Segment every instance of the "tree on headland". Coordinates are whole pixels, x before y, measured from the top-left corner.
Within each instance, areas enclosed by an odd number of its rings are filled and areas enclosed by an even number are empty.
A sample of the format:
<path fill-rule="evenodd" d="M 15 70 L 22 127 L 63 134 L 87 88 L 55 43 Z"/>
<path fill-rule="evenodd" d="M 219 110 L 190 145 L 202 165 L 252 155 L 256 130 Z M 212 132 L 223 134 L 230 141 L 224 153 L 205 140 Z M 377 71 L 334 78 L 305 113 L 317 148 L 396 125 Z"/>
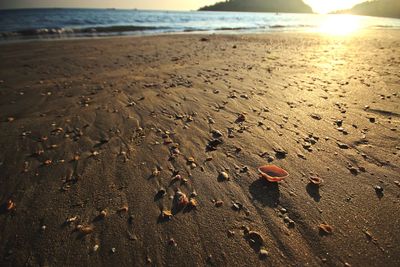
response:
<path fill-rule="evenodd" d="M 225 0 L 227 1 L 217 3 L 213 5 L 203 7 L 198 10 L 203 11 L 232 11 L 255 12 L 271 12 L 294 13 L 313 13 L 311 7 L 307 5 L 301 0 Z"/>
<path fill-rule="evenodd" d="M 372 16 L 385 17 L 400 18 L 400 0 L 372 0 L 374 1 L 369 1 L 361 3 L 356 5 L 352 8 L 348 10 L 342 10 L 334 12 L 333 13 L 361 15 Z"/>

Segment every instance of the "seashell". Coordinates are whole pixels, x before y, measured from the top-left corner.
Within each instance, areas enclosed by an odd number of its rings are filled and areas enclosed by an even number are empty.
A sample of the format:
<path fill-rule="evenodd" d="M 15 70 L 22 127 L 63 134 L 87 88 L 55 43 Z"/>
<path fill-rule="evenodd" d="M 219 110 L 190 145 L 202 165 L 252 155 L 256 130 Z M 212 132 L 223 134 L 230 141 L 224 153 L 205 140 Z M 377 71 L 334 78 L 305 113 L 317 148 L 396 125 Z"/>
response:
<path fill-rule="evenodd" d="M 86 235 L 92 233 L 94 231 L 94 227 L 90 225 L 89 226 L 87 225 L 78 225 L 76 228 L 81 234 Z"/>
<path fill-rule="evenodd" d="M 323 181 L 323 179 L 317 176 L 312 176 L 310 177 L 309 178 L 309 182 L 314 185 L 317 186 L 319 186 Z"/>
<path fill-rule="evenodd" d="M 188 204 L 189 207 L 192 208 L 196 208 L 198 206 L 198 202 L 194 199 L 193 198 L 191 199 L 190 200 Z"/>
<path fill-rule="evenodd" d="M 278 182 L 283 180 L 289 176 L 289 173 L 283 169 L 275 165 L 265 165 L 260 167 L 259 166 L 258 170 L 263 178 L 270 182 Z"/>
<path fill-rule="evenodd" d="M 320 233 L 325 234 L 332 234 L 333 232 L 333 227 L 327 224 L 323 223 L 319 224 L 318 226 Z"/>
<path fill-rule="evenodd" d="M 179 191 L 177 191 L 175 196 L 176 202 L 179 208 L 180 207 L 184 207 L 188 205 L 189 204 L 189 200 L 185 194 Z"/>
<path fill-rule="evenodd" d="M 100 218 L 104 218 L 108 216 L 106 215 L 108 215 L 106 210 L 102 210 L 98 216 Z"/>
<path fill-rule="evenodd" d="M 195 161 L 193 157 L 188 157 L 187 161 L 189 164 L 194 163 L 195 163 Z"/>
<path fill-rule="evenodd" d="M 160 173 L 160 172 L 156 166 L 153 170 L 152 175 L 154 177 L 158 176 Z"/>
<path fill-rule="evenodd" d="M 52 164 L 52 160 L 50 159 L 46 160 L 45 160 L 43 164 L 47 166 L 51 165 Z"/>
<path fill-rule="evenodd" d="M 122 206 L 122 207 L 118 209 L 118 212 L 127 212 L 129 209 L 127 205 L 126 205 Z"/>
<path fill-rule="evenodd" d="M 73 216 L 75 217 L 68 218 L 66 219 L 66 223 L 69 224 L 76 221 L 78 217 L 79 216 Z"/>
<path fill-rule="evenodd" d="M 163 210 L 160 215 L 160 218 L 163 220 L 170 220 L 173 216 L 172 212 L 169 210 Z"/>
<path fill-rule="evenodd" d="M 73 160 L 74 161 L 79 161 L 80 157 L 79 155 L 74 155 Z"/>
<path fill-rule="evenodd" d="M 8 122 L 12 122 L 16 119 L 13 117 L 8 117 L 7 120 Z"/>
<path fill-rule="evenodd" d="M 14 210 L 16 207 L 15 203 L 10 199 L 9 199 L 6 204 L 6 210 L 9 211 Z"/>

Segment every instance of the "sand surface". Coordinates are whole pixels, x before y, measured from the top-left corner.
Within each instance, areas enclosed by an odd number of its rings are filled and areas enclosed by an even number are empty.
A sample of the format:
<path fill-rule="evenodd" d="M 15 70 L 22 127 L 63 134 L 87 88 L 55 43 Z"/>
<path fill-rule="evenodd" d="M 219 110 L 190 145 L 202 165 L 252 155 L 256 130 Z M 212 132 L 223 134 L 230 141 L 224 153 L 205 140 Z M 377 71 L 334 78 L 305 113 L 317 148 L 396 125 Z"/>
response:
<path fill-rule="evenodd" d="M 381 30 L 360 33 L 350 37 L 329 37 L 316 34 L 294 33 L 255 35 L 184 35 L 34 42 L 0 45 L 0 266 L 231 266 L 400 266 L 400 137 L 400 35 L 398 31 Z M 280 183 L 269 183 L 259 178 L 257 167 L 272 163 L 286 170 L 291 175 Z M 309 184 L 309 178 L 316 176 L 324 179 L 320 187 Z M 331 226 L 333 232 L 324 234 L 318 226 L 323 223 Z"/>

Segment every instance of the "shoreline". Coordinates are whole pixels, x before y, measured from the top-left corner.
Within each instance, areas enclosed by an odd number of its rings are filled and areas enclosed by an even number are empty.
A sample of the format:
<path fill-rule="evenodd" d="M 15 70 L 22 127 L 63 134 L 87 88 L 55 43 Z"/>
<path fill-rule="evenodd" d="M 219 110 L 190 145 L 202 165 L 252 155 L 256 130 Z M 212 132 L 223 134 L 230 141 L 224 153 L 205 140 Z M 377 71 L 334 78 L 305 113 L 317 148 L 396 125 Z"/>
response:
<path fill-rule="evenodd" d="M 133 38 L 160 37 L 164 36 L 169 37 L 186 35 L 207 36 L 213 36 L 217 35 L 226 36 L 252 36 L 252 35 L 256 36 L 280 34 L 296 34 L 313 35 L 330 38 L 343 38 L 341 39 L 351 38 L 357 35 L 369 34 L 373 32 L 380 32 L 384 34 L 385 31 L 400 31 L 400 28 L 394 27 L 383 27 L 379 28 L 361 29 L 353 33 L 341 35 L 339 34 L 331 34 L 320 31 L 318 29 L 298 30 L 291 29 L 285 30 L 281 28 L 273 29 L 269 31 L 249 32 L 251 31 L 243 32 L 232 30 L 210 31 L 194 31 L 172 32 L 157 33 L 127 34 L 122 34 L 98 36 L 57 37 L 51 38 L 40 38 L 20 39 L 4 40 L 0 39 L 0 46 L 3 45 L 35 42 L 72 41 L 97 40 L 102 40 L 118 38 Z"/>

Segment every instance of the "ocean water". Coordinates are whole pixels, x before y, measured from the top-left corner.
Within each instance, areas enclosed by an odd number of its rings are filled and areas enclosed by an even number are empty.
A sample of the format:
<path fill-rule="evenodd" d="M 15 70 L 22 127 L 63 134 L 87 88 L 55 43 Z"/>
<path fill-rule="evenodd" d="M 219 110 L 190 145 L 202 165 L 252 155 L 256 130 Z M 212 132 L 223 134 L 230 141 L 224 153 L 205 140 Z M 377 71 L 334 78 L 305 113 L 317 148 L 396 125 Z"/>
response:
<path fill-rule="evenodd" d="M 236 12 L 199 12 L 195 11 L 189 12 L 126 10 L 104 9 L 22 9 L 20 10 L 0 10 L 0 40 L 46 39 L 53 38 L 68 38 L 122 35 L 138 35 L 191 32 L 248 33 L 254 33 L 276 31 L 318 31 L 324 23 L 331 21 L 331 25 L 337 25 L 336 21 L 343 24 L 345 29 L 347 21 L 342 19 L 342 15 L 295 14 L 281 13 L 258 13 Z M 351 23 L 357 23 L 357 28 L 391 28 L 400 29 L 400 19 L 357 16 L 352 16 Z"/>

